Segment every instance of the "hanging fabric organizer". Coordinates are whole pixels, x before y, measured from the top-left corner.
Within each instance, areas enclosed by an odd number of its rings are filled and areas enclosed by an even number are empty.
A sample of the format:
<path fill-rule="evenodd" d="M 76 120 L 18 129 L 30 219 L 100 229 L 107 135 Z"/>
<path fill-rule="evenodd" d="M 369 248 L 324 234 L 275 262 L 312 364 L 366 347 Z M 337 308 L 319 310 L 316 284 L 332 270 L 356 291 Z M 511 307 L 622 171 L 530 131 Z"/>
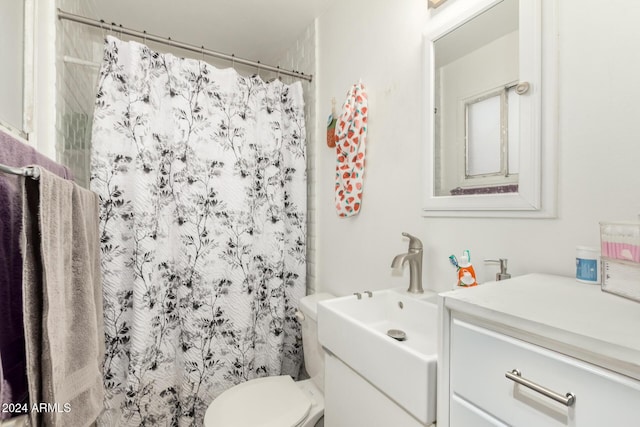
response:
<path fill-rule="evenodd" d="M 367 127 L 367 115 L 368 111 L 367 96 L 364 85 L 360 82 L 352 86 L 348 93 L 336 126 L 336 153 L 337 161 L 336 168 L 335 201 L 337 214 L 341 217 L 350 217 L 360 212 L 362 200 Z"/>

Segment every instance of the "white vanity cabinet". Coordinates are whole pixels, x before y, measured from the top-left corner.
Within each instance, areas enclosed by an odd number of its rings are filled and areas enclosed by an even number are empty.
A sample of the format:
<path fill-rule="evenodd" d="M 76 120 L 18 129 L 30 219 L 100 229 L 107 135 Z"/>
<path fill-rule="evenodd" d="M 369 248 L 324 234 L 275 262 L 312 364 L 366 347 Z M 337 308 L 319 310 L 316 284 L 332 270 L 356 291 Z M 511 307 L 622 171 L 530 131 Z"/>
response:
<path fill-rule="evenodd" d="M 442 328 L 443 333 L 440 340 L 437 426 L 466 427 L 499 426 L 575 426 L 579 427 L 640 426 L 640 304 L 601 292 L 598 286 L 578 284 L 573 279 L 546 275 L 530 275 L 510 280 L 442 294 L 440 301 Z M 517 383 L 512 379 L 528 381 L 534 385 Z"/>

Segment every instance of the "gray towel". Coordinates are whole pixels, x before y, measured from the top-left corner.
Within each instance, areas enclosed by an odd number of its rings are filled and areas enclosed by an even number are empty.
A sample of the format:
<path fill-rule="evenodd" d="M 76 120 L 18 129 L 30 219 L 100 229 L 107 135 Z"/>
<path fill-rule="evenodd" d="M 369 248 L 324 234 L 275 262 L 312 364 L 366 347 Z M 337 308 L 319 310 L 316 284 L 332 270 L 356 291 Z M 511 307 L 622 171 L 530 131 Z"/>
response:
<path fill-rule="evenodd" d="M 29 391 L 32 403 L 45 402 L 53 405 L 42 412 L 33 410 L 30 414 L 32 425 L 79 427 L 91 425 L 103 409 L 103 388 L 101 366 L 104 354 L 104 341 L 102 311 L 102 295 L 99 256 L 98 221 L 98 199 L 95 194 L 40 168 L 41 174 L 39 181 L 23 179 L 23 230 L 21 243 L 23 250 L 23 285 L 24 313 Z"/>
<path fill-rule="evenodd" d="M 10 419 L 1 423 L 0 424 L 1 427 L 34 427 L 29 425 L 29 419 L 27 415 L 20 415 L 22 416 L 17 416 Z"/>
<path fill-rule="evenodd" d="M 0 353 L 0 405 L 4 408 L 6 404 L 12 403 L 11 395 L 12 396 L 10 384 L 5 380 L 2 365 L 2 359 Z M 4 410 L 0 410 L 0 426 L 2 424 L 1 420 L 9 418 L 10 414 Z"/>
<path fill-rule="evenodd" d="M 18 176 L 0 173 L 0 351 L 4 383 L 0 384 L 0 402 L 28 404 L 26 362 L 22 310 L 22 262 L 19 245 L 22 216 L 22 203 L 20 199 L 20 182 Z M 19 167 L 35 164 L 42 166 L 62 177 L 72 179 L 71 172 L 65 167 L 51 160 L 39 153 L 33 148 L 5 133 L 0 130 L 0 163 L 10 166 Z M 11 414 L 0 412 L 0 419 Z"/>

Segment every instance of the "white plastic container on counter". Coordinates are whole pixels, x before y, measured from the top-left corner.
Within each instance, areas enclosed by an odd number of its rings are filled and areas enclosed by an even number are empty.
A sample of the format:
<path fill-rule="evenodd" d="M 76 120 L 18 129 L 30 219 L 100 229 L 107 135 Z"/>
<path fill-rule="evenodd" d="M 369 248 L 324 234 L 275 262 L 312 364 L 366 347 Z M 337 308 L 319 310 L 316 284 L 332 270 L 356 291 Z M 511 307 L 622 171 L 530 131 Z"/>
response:
<path fill-rule="evenodd" d="M 576 280 L 579 282 L 591 284 L 600 284 L 600 254 L 597 248 L 583 246 L 576 246 Z"/>

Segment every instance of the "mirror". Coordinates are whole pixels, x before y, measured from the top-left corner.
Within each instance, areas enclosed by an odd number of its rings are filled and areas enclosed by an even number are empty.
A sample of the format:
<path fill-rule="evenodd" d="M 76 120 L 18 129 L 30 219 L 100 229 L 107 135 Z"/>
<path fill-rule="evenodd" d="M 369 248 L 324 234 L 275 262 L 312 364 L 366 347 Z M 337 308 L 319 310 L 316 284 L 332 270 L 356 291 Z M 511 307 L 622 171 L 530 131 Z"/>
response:
<path fill-rule="evenodd" d="M 431 17 L 425 41 L 425 84 L 426 194 L 423 213 L 428 216 L 528 216 L 549 217 L 555 215 L 555 158 L 554 153 L 556 112 L 555 85 L 555 1 L 546 2 L 544 11 L 541 0 L 450 0 L 445 9 Z"/>
<path fill-rule="evenodd" d="M 459 195 L 502 190 L 517 191 L 517 168 L 519 160 L 516 155 L 518 146 L 518 101 L 515 89 L 518 82 L 518 0 L 504 0 L 434 41 L 435 80 L 434 93 L 435 148 L 440 155 L 440 161 L 435 164 L 435 192 L 437 196 Z"/>

